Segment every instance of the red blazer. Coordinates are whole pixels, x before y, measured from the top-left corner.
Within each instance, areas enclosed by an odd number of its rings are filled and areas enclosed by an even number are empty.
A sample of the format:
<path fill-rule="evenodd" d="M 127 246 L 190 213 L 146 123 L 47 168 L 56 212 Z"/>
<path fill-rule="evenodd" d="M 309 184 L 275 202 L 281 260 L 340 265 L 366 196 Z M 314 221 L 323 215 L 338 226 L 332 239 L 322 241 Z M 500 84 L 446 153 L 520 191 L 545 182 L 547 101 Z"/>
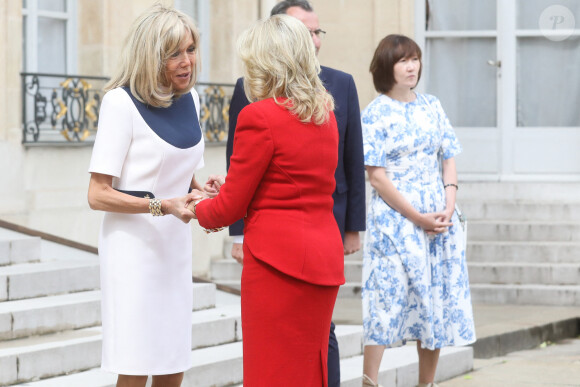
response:
<path fill-rule="evenodd" d="M 336 120 L 332 112 L 328 122 L 319 126 L 309 123 L 303 123 L 285 108 L 275 103 L 273 99 L 266 99 L 249 105 L 242 110 L 238 119 L 234 140 L 234 149 L 226 181 L 216 198 L 199 202 L 196 211 L 199 222 L 205 229 L 226 226 L 245 216 L 244 245 L 254 257 L 293 277 L 315 284 L 336 286 L 344 283 L 343 247 L 340 233 L 332 212 L 335 183 L 334 174 L 337 164 L 338 133 Z"/>

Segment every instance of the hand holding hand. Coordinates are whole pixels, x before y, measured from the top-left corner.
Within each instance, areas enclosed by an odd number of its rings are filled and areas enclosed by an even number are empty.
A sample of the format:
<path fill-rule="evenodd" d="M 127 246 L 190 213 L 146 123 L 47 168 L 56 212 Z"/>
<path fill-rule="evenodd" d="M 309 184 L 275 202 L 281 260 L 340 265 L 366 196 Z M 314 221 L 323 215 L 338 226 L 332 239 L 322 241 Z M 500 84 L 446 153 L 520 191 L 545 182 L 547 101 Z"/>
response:
<path fill-rule="evenodd" d="M 199 200 L 199 195 L 195 195 L 190 194 L 180 197 L 169 199 L 164 199 L 162 202 L 162 210 L 165 214 L 169 214 L 175 216 L 183 222 L 187 224 L 190 220 L 194 218 L 194 214 L 189 210 L 188 211 L 187 205 L 194 200 Z"/>
<path fill-rule="evenodd" d="M 194 219 L 198 219 L 197 218 L 195 211 L 195 205 L 200 201 L 209 197 L 205 192 L 200 191 L 196 189 L 193 189 L 187 196 L 188 200 L 185 204 L 184 207 L 187 211 L 191 213 L 191 217 Z"/>
<path fill-rule="evenodd" d="M 225 176 L 221 175 L 209 175 L 208 179 L 203 188 L 205 192 L 208 196 L 212 198 L 218 195 L 221 187 L 225 182 Z"/>
<path fill-rule="evenodd" d="M 452 226 L 452 223 L 449 221 L 445 212 L 435 212 L 433 213 L 425 213 L 420 215 L 419 221 L 417 225 L 430 234 L 438 234 L 447 231 L 448 227 Z"/>

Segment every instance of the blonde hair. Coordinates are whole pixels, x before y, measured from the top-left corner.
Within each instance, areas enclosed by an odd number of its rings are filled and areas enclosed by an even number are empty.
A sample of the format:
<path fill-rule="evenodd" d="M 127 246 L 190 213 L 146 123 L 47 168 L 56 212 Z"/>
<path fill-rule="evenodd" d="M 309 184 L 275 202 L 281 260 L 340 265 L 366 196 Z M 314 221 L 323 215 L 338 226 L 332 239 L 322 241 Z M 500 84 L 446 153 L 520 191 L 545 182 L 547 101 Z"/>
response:
<path fill-rule="evenodd" d="M 331 95 L 327 92 L 318 75 L 320 71 L 320 66 L 315 53 L 315 48 L 308 30 L 302 22 L 295 18 L 285 15 L 274 15 L 267 19 L 261 20 L 242 34 L 238 41 L 238 50 L 245 68 L 244 85 L 246 95 L 250 101 L 273 98 L 276 103 L 283 106 L 297 116 L 301 122 L 313 122 L 318 125 L 322 124 L 329 119 L 329 114 L 334 108 L 334 101 Z M 278 101 L 278 97 L 287 99 L 282 102 Z"/>
<path fill-rule="evenodd" d="M 189 87 L 180 92 L 174 91 L 165 76 L 166 63 L 172 54 L 179 49 L 186 33 L 190 33 L 197 52 L 200 39 L 199 34 L 192 19 L 185 14 L 173 8 L 166 7 L 160 3 L 156 3 L 139 16 L 133 24 L 128 35 L 125 40 L 117 73 L 113 77 L 105 86 L 105 91 L 118 87 L 125 86 L 130 87 L 132 94 L 142 102 L 155 107 L 167 107 L 171 105 L 173 97 L 188 93 L 195 83 L 197 77 L 199 60 L 196 60 L 196 64 L 193 69 Z"/>

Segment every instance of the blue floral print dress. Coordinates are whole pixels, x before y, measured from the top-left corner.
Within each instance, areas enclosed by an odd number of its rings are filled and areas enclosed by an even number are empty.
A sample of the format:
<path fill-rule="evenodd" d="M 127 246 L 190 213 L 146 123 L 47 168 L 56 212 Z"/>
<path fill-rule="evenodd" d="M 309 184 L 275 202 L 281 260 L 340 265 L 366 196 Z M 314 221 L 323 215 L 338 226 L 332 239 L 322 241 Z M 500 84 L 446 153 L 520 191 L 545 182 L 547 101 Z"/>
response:
<path fill-rule="evenodd" d="M 423 348 L 432 349 L 469 344 L 476 341 L 462 229 L 456 214 L 452 218 L 453 226 L 445 233 L 431 236 L 393 209 L 372 189 L 367 215 L 367 228 L 364 245 L 362 285 L 364 340 L 366 345 L 399 346 L 410 340 L 420 340 Z M 439 171 L 437 153 L 442 150 L 444 160 L 461 153 L 461 147 L 438 99 L 434 96 L 418 94 L 414 102 L 404 103 L 382 94 L 371 102 L 363 112 L 362 121 L 365 165 L 385 168 L 387 175 L 401 194 L 421 213 L 435 212 L 445 210 L 445 194 Z"/>

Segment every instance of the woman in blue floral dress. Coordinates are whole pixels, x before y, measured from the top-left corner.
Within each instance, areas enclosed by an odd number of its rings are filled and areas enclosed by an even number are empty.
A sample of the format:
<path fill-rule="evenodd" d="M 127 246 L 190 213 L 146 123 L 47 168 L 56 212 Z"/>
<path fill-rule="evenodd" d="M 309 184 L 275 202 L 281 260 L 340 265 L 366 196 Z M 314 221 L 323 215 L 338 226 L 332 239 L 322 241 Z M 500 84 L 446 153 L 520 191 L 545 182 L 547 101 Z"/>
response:
<path fill-rule="evenodd" d="M 381 41 L 375 52 L 370 68 L 376 90 L 381 94 L 369 104 L 362 114 L 365 165 L 373 188 L 367 214 L 367 229 L 364 248 L 362 288 L 364 337 L 365 344 L 363 386 L 377 386 L 378 371 L 385 348 L 402 345 L 408 340 L 416 340 L 419 359 L 419 386 L 435 386 L 434 379 L 440 347 L 471 344 L 475 341 L 475 335 L 466 261 L 463 231 L 454 209 L 458 186 L 454 156 L 461 152 L 461 147 L 438 99 L 433 96 L 420 94 L 413 91 L 421 75 L 421 50 L 413 40 L 401 35 L 389 35 Z M 442 152 L 442 174 L 438 160 L 438 152 Z"/>

